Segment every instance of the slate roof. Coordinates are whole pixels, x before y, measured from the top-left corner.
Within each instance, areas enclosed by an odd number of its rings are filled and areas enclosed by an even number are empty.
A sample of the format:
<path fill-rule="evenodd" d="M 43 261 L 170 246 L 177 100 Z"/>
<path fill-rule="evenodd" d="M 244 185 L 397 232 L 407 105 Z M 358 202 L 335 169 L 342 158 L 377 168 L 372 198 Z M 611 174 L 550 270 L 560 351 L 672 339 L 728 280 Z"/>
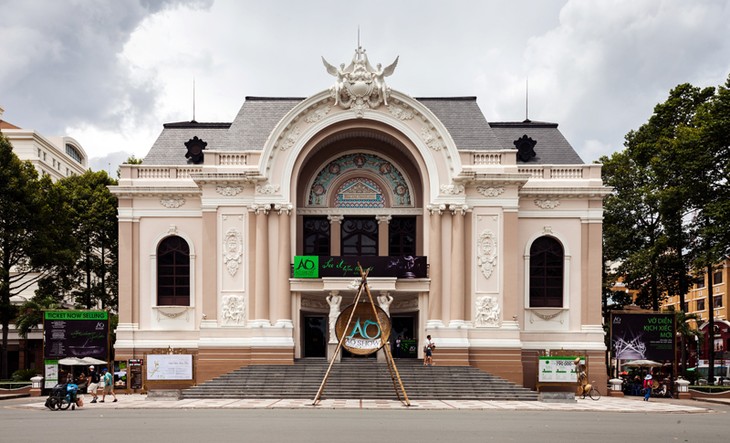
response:
<path fill-rule="evenodd" d="M 488 123 L 476 102 L 476 97 L 415 98 L 431 110 L 447 129 L 460 150 L 489 150 L 516 149 L 513 142 L 524 135 L 537 141 L 535 148 L 537 156 L 527 163 L 542 164 L 584 164 L 572 147 L 557 129 L 557 124 L 540 122 L 516 122 Z M 305 98 L 247 97 L 232 123 L 201 123 L 193 121 L 164 124 L 162 132 L 144 159 L 144 165 L 187 165 L 185 142 L 196 136 L 208 143 L 206 149 L 224 151 L 247 150 L 261 150 L 273 129 L 286 114 Z"/>
<path fill-rule="evenodd" d="M 558 123 L 540 122 L 526 120 L 522 122 L 494 122 L 490 123 L 493 132 L 505 149 L 516 149 L 514 141 L 526 135 L 537 142 L 534 148 L 536 156 L 527 163 L 517 160 L 518 164 L 558 164 L 562 165 L 575 164 L 584 164 L 584 162 L 558 129 Z"/>

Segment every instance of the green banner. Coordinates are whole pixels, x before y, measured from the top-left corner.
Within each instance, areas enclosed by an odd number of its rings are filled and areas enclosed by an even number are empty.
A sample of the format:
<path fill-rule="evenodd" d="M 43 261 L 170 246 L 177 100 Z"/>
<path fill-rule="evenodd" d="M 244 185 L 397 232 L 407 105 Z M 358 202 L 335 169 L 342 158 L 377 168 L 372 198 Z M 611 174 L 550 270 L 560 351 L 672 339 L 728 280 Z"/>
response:
<path fill-rule="evenodd" d="M 319 256 L 294 256 L 294 278 L 319 278 Z"/>
<path fill-rule="evenodd" d="M 108 320 L 108 311 L 100 311 L 62 310 L 60 311 L 44 311 L 44 320 Z"/>

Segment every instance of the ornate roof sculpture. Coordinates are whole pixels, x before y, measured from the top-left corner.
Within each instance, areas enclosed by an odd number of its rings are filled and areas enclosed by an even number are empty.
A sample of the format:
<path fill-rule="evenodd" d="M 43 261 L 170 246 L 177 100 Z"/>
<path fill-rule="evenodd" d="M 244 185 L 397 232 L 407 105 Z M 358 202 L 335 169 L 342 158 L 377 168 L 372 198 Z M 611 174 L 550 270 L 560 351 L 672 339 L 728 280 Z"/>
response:
<path fill-rule="evenodd" d="M 358 116 L 362 116 L 364 108 L 376 108 L 382 104 L 388 105 L 387 101 L 390 94 L 390 89 L 385 82 L 385 77 L 392 75 L 398 62 L 398 58 L 384 69 L 379 62 L 374 69 L 370 64 L 365 50 L 358 46 L 351 62 L 346 68 L 343 62 L 338 69 L 321 57 L 328 73 L 336 77 L 336 84 L 330 88 L 331 95 L 335 100 L 335 104 L 345 109 L 354 109 Z"/>

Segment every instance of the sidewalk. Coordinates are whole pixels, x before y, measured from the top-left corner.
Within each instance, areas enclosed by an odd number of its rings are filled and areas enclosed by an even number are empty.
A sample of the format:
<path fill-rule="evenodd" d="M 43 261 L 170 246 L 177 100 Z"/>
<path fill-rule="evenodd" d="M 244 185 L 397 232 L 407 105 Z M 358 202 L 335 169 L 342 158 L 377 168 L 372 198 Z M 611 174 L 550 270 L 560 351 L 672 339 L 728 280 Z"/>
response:
<path fill-rule="evenodd" d="M 607 412 L 644 413 L 650 412 L 665 413 L 703 413 L 710 412 L 711 408 L 698 401 L 681 401 L 668 399 L 646 402 L 632 398 L 603 397 L 597 401 L 578 398 L 575 403 L 551 403 L 535 401 L 489 401 L 467 400 L 413 400 L 409 408 L 399 401 L 387 400 L 347 400 L 339 399 L 323 400 L 316 406 L 312 406 L 312 399 L 195 399 L 173 400 L 148 400 L 146 395 L 135 394 L 127 395 L 122 394 L 117 396 L 120 401 L 113 403 L 111 398 L 104 403 L 89 404 L 90 396 L 84 396 L 85 405 L 78 410 L 128 409 L 213 409 L 217 408 L 232 409 L 298 409 L 302 408 L 317 409 L 385 409 L 436 410 L 462 409 L 467 410 L 508 410 L 592 412 L 601 411 Z M 27 398 L 27 403 L 14 403 L 13 408 L 25 408 L 49 411 L 44 407 L 45 397 Z M 730 401 L 725 400 L 719 402 L 730 405 Z"/>

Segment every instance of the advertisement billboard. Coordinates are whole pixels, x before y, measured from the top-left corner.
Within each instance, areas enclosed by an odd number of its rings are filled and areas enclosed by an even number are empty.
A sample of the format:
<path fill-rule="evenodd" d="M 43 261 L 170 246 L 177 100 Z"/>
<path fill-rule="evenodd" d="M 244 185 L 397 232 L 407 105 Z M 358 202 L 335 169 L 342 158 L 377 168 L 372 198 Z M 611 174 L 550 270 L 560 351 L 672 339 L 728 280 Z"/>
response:
<path fill-rule="evenodd" d="M 56 311 L 44 311 L 44 360 L 59 360 L 66 357 L 91 357 L 102 360 L 108 361 L 108 350 L 109 315 L 107 311 L 60 310 Z"/>
<path fill-rule="evenodd" d="M 619 360 L 639 360 L 674 361 L 675 337 L 675 317 L 673 313 L 639 313 L 613 312 L 611 316 L 611 344 L 614 357 Z"/>

